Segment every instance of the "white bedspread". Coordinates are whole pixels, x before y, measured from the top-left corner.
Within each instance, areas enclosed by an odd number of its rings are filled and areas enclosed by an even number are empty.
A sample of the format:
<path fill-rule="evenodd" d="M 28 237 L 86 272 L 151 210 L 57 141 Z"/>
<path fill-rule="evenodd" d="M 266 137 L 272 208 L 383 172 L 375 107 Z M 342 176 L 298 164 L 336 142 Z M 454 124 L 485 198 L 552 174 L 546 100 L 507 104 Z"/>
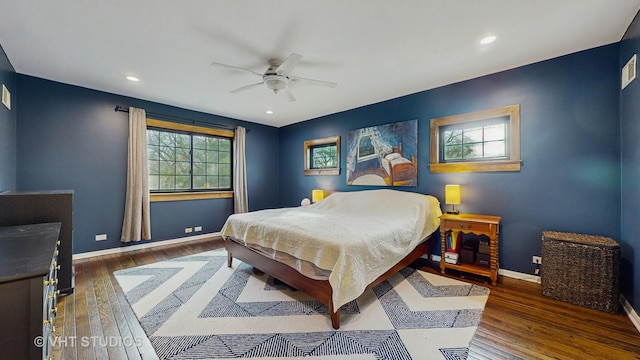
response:
<path fill-rule="evenodd" d="M 222 230 L 223 236 L 277 250 L 310 262 L 323 269 L 330 270 L 329 281 L 333 289 L 333 304 L 335 309 L 360 296 L 364 291 L 366 286 L 405 257 L 426 237 L 438 228 L 441 211 L 439 201 L 433 196 L 387 189 L 349 192 L 338 192 L 315 204 L 303 207 L 273 209 L 230 215 Z"/>

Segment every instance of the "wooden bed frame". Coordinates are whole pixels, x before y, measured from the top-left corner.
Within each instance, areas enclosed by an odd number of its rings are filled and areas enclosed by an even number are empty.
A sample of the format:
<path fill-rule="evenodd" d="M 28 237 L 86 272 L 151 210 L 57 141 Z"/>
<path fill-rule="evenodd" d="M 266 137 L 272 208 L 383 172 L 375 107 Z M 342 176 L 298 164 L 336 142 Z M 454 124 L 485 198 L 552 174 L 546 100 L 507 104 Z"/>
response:
<path fill-rule="evenodd" d="M 235 241 L 224 238 L 225 247 L 228 253 L 228 266 L 232 268 L 232 259 L 236 258 L 252 266 L 257 270 L 265 273 L 287 284 L 292 287 L 301 291 L 328 306 L 332 325 L 334 329 L 340 328 L 340 309 L 334 309 L 333 306 L 332 296 L 333 290 L 328 280 L 318 280 L 309 278 L 287 265 L 268 258 L 261 254 Z M 429 252 L 431 243 L 435 236 L 432 234 L 423 242 L 417 246 L 414 250 L 398 263 L 367 286 L 365 291 L 377 285 Z"/>

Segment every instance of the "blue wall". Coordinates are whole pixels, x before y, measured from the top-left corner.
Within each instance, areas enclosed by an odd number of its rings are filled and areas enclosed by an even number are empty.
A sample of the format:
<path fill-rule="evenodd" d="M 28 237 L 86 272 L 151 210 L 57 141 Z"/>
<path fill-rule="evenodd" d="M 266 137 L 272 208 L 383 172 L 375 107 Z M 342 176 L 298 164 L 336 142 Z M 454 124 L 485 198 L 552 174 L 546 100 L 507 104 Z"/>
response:
<path fill-rule="evenodd" d="M 128 114 L 114 111 L 116 105 L 140 107 L 147 111 L 213 123 L 244 126 L 248 128 L 246 153 L 248 178 L 249 208 L 255 210 L 276 206 L 278 202 L 278 158 L 274 155 L 278 148 L 279 129 L 125 97 L 18 74 L 18 111 L 20 115 L 17 127 L 17 190 L 74 189 L 75 193 L 74 202 L 74 252 L 78 253 L 122 246 L 120 239 L 125 195 L 127 152 Z M 233 199 L 204 200 L 151 203 L 152 240 L 164 240 L 185 236 L 184 227 L 203 226 L 203 233 L 219 231 L 227 217 L 233 212 Z M 107 234 L 107 241 L 95 242 L 95 234 Z"/>
<path fill-rule="evenodd" d="M 16 88 L 15 81 L 16 75 L 14 69 L 0 44 L 0 90 L 3 83 L 12 95 L 11 101 L 12 103 L 11 110 L 0 104 L 0 192 L 11 190 L 15 190 L 16 184 L 16 127 L 17 111 L 15 105 Z"/>
<path fill-rule="evenodd" d="M 640 214 L 640 113 L 640 77 L 636 79 L 621 91 L 620 101 L 621 155 L 622 192 L 621 203 L 621 245 L 623 258 L 622 262 L 623 292 L 626 298 L 636 310 L 640 309 L 640 240 L 638 236 L 640 232 L 640 223 L 638 214 Z M 627 31 L 620 46 L 620 69 L 624 66 L 633 54 L 640 54 L 640 15 L 636 15 L 636 17 Z"/>
<path fill-rule="evenodd" d="M 554 230 L 598 234 L 620 239 L 620 178 L 618 109 L 619 105 L 618 55 L 619 45 L 613 44 L 507 71 L 406 96 L 282 128 L 280 134 L 281 179 L 280 184 L 281 206 L 295 206 L 315 188 L 344 191 L 359 190 L 367 187 L 345 185 L 345 151 L 348 130 L 418 118 L 418 186 L 398 189 L 435 195 L 442 200 L 445 183 L 462 184 L 462 203 L 458 208 L 463 212 L 498 215 L 502 217 L 500 252 L 500 268 L 526 273 L 533 273 L 532 256 L 541 254 L 541 231 Z M 505 106 L 519 103 L 521 107 L 521 137 L 522 171 L 516 172 L 472 173 L 429 173 L 429 121 L 433 118 Z M 341 172 L 339 176 L 303 176 L 303 140 L 339 135 L 342 139 Z"/>

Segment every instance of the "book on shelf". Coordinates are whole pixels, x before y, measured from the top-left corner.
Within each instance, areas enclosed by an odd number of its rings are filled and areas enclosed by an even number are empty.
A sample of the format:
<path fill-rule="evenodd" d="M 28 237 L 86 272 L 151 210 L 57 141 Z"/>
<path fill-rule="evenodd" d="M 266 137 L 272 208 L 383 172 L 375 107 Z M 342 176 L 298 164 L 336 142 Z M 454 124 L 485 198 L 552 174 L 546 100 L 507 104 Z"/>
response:
<path fill-rule="evenodd" d="M 458 264 L 459 262 L 459 254 L 454 252 L 445 252 L 445 262 L 452 264 Z"/>
<path fill-rule="evenodd" d="M 446 243 L 446 250 L 447 252 L 458 253 L 460 252 L 461 243 L 462 239 L 462 232 L 458 231 L 449 230 L 448 232 L 447 230 Z"/>

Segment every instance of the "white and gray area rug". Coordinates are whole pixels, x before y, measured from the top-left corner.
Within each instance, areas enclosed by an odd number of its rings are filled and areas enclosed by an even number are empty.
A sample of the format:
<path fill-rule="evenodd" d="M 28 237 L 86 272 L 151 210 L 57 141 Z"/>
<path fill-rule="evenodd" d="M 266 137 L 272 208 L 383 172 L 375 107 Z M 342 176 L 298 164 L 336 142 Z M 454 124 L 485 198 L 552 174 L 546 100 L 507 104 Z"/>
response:
<path fill-rule="evenodd" d="M 235 259 L 233 269 L 226 266 L 226 252 L 222 249 L 114 272 L 116 278 L 160 359 L 220 359 L 239 358 L 288 360 L 301 358 L 314 359 L 465 359 L 489 294 L 488 288 L 408 268 L 368 291 L 341 309 L 341 327 L 337 330 L 332 329 L 326 306 L 266 275 L 255 276 L 250 266 Z"/>

